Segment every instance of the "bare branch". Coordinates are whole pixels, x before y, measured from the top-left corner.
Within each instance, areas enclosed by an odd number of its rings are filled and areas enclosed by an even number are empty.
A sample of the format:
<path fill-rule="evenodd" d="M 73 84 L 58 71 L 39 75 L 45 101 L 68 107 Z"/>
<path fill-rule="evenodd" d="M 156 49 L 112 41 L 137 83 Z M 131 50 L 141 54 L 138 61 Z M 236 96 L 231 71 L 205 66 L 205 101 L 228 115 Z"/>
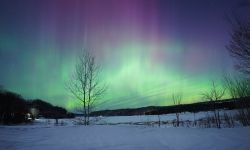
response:
<path fill-rule="evenodd" d="M 249 75 L 250 73 L 250 23 L 249 21 L 247 22 L 240 21 L 236 16 L 233 20 L 231 19 L 230 21 L 233 26 L 232 32 L 230 33 L 231 39 L 229 43 L 226 47 L 228 50 L 231 56 L 235 58 L 237 60 L 237 64 L 235 64 L 236 69 L 245 74 L 245 75 Z"/>
<path fill-rule="evenodd" d="M 89 124 L 89 117 L 92 110 L 93 110 L 95 101 L 100 98 L 101 95 L 105 92 L 106 88 L 106 86 L 101 85 L 100 81 L 98 78 L 100 71 L 99 72 L 100 66 L 96 65 L 95 58 L 87 52 L 85 52 L 80 56 L 78 61 L 75 67 L 75 71 L 74 75 L 71 79 L 67 86 L 67 88 L 82 104 L 84 116 L 84 124 L 87 125 Z"/>

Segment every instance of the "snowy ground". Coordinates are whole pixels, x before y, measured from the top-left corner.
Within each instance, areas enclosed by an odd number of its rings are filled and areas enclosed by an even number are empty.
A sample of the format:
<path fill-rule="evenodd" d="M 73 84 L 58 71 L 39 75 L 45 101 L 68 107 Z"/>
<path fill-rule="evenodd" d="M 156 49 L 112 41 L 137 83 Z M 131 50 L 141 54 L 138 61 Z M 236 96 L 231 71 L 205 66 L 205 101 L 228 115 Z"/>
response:
<path fill-rule="evenodd" d="M 156 126 L 138 125 L 130 125 L 126 123 L 129 122 L 158 121 L 158 116 L 129 116 L 127 117 L 101 117 L 97 119 L 98 124 L 114 124 L 118 123 L 118 125 L 89 125 L 91 126 L 74 125 L 74 120 L 59 120 L 59 126 L 54 126 L 54 120 L 41 119 L 36 121 L 34 124 L 30 125 L 6 126 L 0 126 L 0 150 L 69 150 L 67 149 L 76 150 L 237 150 L 250 150 L 250 127 L 223 128 L 219 129 L 214 128 L 180 127 L 177 128 L 165 125 L 161 125 L 161 127 Z M 187 120 L 194 118 L 193 114 L 182 114 L 182 119 Z M 174 115 L 164 115 L 160 116 L 161 120 L 174 119 Z M 197 118 L 203 118 L 202 113 L 196 115 Z M 125 124 L 121 124 L 122 121 Z"/>
<path fill-rule="evenodd" d="M 176 119 L 176 115 L 174 114 L 163 114 L 163 115 L 156 116 L 158 115 L 148 115 L 128 116 L 112 116 L 106 117 L 101 116 L 97 117 L 92 117 L 90 120 L 95 123 L 93 124 L 104 125 L 108 125 L 127 124 L 146 124 L 151 122 L 155 122 L 158 123 L 158 121 L 165 122 L 171 122 Z M 193 122 L 194 120 L 198 121 L 197 120 L 206 118 L 208 116 L 212 116 L 214 115 L 213 112 L 202 112 L 194 113 L 186 112 L 180 114 L 180 121 L 189 121 Z M 43 119 L 39 120 L 36 120 L 36 122 L 39 122 L 39 125 L 54 125 L 55 120 L 53 119 Z M 59 120 L 59 124 L 62 123 L 65 125 L 73 125 L 75 124 L 77 119 L 72 119 L 74 120 L 69 119 Z M 223 110 L 220 112 L 223 119 L 223 113 L 227 113 L 228 115 L 232 115 L 236 113 L 236 111 L 232 110 Z"/>
<path fill-rule="evenodd" d="M 43 150 L 47 149 L 56 150 L 69 150 L 67 149 L 76 150 L 209 150 L 219 150 L 217 149 L 226 150 L 250 150 L 250 128 L 227 128 L 223 129 L 207 128 L 161 128 L 140 126 L 118 125 L 95 125 L 86 127 L 82 126 L 78 126 L 36 127 L 19 126 L 7 127 L 0 127 L 0 150 Z"/>

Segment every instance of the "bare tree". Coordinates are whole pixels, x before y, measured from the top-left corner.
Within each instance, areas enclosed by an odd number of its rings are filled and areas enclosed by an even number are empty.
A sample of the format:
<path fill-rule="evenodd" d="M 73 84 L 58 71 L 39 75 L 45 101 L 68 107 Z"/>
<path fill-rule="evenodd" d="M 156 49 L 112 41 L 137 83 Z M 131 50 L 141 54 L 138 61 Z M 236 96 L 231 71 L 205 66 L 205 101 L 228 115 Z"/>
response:
<path fill-rule="evenodd" d="M 248 96 L 250 96 L 250 90 L 249 81 L 247 79 L 238 77 L 234 77 L 229 75 L 224 75 L 224 84 L 227 89 L 227 92 L 228 90 L 230 96 L 234 99 L 239 98 L 243 99 L 247 97 Z"/>
<path fill-rule="evenodd" d="M 101 85 L 101 83 L 99 79 L 100 67 L 96 64 L 95 57 L 90 54 L 90 53 L 86 52 L 84 54 L 79 57 L 78 61 L 75 67 L 75 71 L 72 78 L 71 79 L 67 85 L 67 87 L 71 93 L 75 96 L 77 100 L 79 100 L 82 105 L 82 111 L 84 115 L 84 125 L 88 125 L 89 124 L 89 120 L 90 114 L 93 109 L 96 100 L 105 92 L 106 86 Z"/>
<path fill-rule="evenodd" d="M 216 85 L 214 81 L 212 81 L 212 84 L 210 88 L 210 91 L 209 91 L 202 93 L 203 98 L 204 98 L 210 102 L 211 102 L 212 106 L 213 106 L 214 118 L 216 125 L 217 128 L 221 128 L 221 125 L 220 112 L 219 108 L 216 107 L 218 101 L 224 96 L 225 92 L 225 88 L 220 88 Z"/>
<path fill-rule="evenodd" d="M 95 59 L 94 57 L 91 57 L 89 61 L 89 72 L 87 85 L 88 91 L 87 109 L 87 113 L 90 114 L 94 108 L 95 106 L 95 101 L 106 91 L 106 87 L 105 85 L 101 85 L 99 77 L 100 69 L 100 67 L 96 64 Z M 88 123 L 89 121 L 89 116 L 91 115 L 88 115 L 87 117 Z"/>
<path fill-rule="evenodd" d="M 243 22 L 236 18 L 231 21 L 233 25 L 233 28 L 231 34 L 230 33 L 231 38 L 230 42 L 226 47 L 228 50 L 231 56 L 235 58 L 236 59 L 238 63 L 234 66 L 236 66 L 236 69 L 245 74 L 248 75 L 250 74 L 250 22 Z"/>
<path fill-rule="evenodd" d="M 233 77 L 228 75 L 229 76 L 224 76 L 224 83 L 227 89 L 230 96 L 235 100 L 235 104 L 238 109 L 238 118 L 241 123 L 243 126 L 247 126 L 250 125 L 250 107 L 249 109 L 250 104 L 249 100 L 250 92 L 250 87 L 247 79 L 237 77 Z M 236 99 L 238 99 L 241 101 L 236 101 Z"/>
<path fill-rule="evenodd" d="M 179 106 L 181 105 L 182 97 L 182 95 L 180 94 L 172 94 L 172 100 L 173 102 L 176 107 L 176 112 L 175 110 L 176 118 L 176 126 L 179 127 L 180 121 L 179 119 L 181 118 L 179 118 L 180 114 L 180 110 Z"/>

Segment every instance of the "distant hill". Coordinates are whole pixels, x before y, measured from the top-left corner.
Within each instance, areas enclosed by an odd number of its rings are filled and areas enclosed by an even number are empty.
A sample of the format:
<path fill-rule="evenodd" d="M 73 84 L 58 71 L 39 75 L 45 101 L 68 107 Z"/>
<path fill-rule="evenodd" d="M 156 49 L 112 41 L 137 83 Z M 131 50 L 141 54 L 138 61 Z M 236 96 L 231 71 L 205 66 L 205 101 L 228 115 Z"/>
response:
<path fill-rule="evenodd" d="M 201 102 L 189 104 L 183 104 L 178 106 L 172 105 L 174 106 L 152 106 L 137 108 L 120 109 L 112 110 L 106 110 L 96 111 L 91 113 L 91 116 L 123 116 L 142 115 L 151 115 L 166 114 L 178 112 L 196 112 L 213 110 L 214 108 L 219 109 L 235 109 L 245 107 L 250 107 L 250 97 L 246 97 L 243 99 L 229 99 L 217 101 L 215 103 L 207 102 Z"/>
<path fill-rule="evenodd" d="M 34 100 L 31 100 L 27 101 L 30 109 L 36 109 L 36 110 L 38 114 L 38 116 L 41 116 L 47 118 L 70 118 L 74 117 L 74 114 L 72 113 L 67 112 L 67 110 L 61 107 L 55 106 L 54 106 L 51 104 L 42 100 L 38 99 Z"/>
<path fill-rule="evenodd" d="M 30 100 L 28 101 L 24 99 L 21 95 L 2 89 L 0 89 L 0 124 L 16 124 L 25 122 L 30 121 L 30 118 L 34 118 L 40 116 L 47 118 L 56 118 L 54 119 L 63 118 L 69 118 L 74 117 L 74 114 L 67 112 L 67 110 L 61 107 L 51 105 L 51 104 L 42 100 Z"/>
<path fill-rule="evenodd" d="M 15 124 L 24 122 L 26 119 L 26 115 L 29 111 L 29 109 L 26 104 L 27 104 L 25 100 L 19 95 L 10 91 L 0 90 L 0 124 Z"/>

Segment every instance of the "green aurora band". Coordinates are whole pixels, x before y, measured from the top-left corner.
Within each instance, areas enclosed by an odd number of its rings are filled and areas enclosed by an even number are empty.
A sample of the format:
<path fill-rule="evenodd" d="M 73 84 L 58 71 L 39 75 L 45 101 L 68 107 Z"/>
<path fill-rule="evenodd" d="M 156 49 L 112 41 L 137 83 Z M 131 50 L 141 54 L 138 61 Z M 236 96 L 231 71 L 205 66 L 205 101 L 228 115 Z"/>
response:
<path fill-rule="evenodd" d="M 78 102 L 65 87 L 74 71 L 78 55 L 84 50 L 89 50 L 96 58 L 101 67 L 100 77 L 102 84 L 106 84 L 108 88 L 106 92 L 98 102 L 97 109 L 105 109 L 128 108 L 156 105 L 172 105 L 171 94 L 182 94 L 184 103 L 198 102 L 202 100 L 201 93 L 209 89 L 211 80 L 217 81 L 218 85 L 222 87 L 221 79 L 222 75 L 227 72 L 233 73 L 232 62 L 225 48 L 228 41 L 228 25 L 223 19 L 225 11 L 237 2 L 231 2 L 222 7 L 218 4 L 205 7 L 203 3 L 209 3 L 208 1 L 198 2 L 196 7 L 188 3 L 150 0 L 146 3 L 140 0 L 125 0 L 117 1 L 113 0 L 99 1 L 71 1 L 61 0 L 32 2 L 24 1 L 15 3 L 9 2 L 0 2 L 1 18 L 2 22 L 0 26 L 0 60 L 1 66 L 0 83 L 4 88 L 18 93 L 29 99 L 39 98 L 71 110 L 78 106 Z M 195 11 L 190 11 L 191 6 Z M 200 16 L 197 11 L 205 16 Z"/>

